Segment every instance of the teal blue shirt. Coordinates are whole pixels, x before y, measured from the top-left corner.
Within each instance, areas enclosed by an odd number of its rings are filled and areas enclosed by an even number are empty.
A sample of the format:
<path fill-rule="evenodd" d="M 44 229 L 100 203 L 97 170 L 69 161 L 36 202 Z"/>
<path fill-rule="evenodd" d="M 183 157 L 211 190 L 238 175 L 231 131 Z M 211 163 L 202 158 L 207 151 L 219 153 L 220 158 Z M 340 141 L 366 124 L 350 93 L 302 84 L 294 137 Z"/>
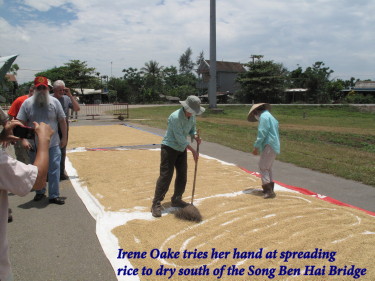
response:
<path fill-rule="evenodd" d="M 257 138 L 254 144 L 254 147 L 258 148 L 261 153 L 266 145 L 270 145 L 273 150 L 278 154 L 280 154 L 279 126 L 278 121 L 274 118 L 268 110 L 265 110 L 260 116 L 259 121 Z"/>
<path fill-rule="evenodd" d="M 186 138 L 189 135 L 193 137 L 196 133 L 196 120 L 194 115 L 189 118 L 186 117 L 182 107 L 171 114 L 168 119 L 168 127 L 165 135 L 163 139 L 162 144 L 170 147 L 178 151 L 183 152 L 189 144 Z"/>

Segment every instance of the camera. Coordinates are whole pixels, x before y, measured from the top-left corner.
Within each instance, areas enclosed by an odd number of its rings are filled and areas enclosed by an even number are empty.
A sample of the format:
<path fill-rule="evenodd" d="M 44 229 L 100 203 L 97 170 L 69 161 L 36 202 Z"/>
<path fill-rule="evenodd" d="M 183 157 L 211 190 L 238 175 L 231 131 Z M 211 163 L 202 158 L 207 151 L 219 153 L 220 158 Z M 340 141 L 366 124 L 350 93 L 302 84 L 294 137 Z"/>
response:
<path fill-rule="evenodd" d="M 13 130 L 13 135 L 20 138 L 29 139 L 34 139 L 35 135 L 35 129 L 33 128 L 20 126 L 16 126 Z"/>

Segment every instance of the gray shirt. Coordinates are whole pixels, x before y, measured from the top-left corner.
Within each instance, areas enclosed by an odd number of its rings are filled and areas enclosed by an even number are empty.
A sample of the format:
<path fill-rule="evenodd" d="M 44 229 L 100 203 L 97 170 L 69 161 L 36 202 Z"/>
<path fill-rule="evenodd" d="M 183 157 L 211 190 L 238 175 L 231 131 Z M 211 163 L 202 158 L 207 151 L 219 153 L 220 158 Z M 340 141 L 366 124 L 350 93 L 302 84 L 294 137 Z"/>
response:
<path fill-rule="evenodd" d="M 73 109 L 73 105 L 71 100 L 68 96 L 64 95 L 59 99 L 58 99 L 62 106 L 64 112 L 66 116 L 66 119 L 68 119 L 69 113 L 69 108 Z"/>
<path fill-rule="evenodd" d="M 35 96 L 32 96 L 23 103 L 17 116 L 17 119 L 26 122 L 28 127 L 33 127 L 33 121 L 38 123 L 43 122 L 50 125 L 54 132 L 53 136 L 51 138 L 50 147 L 59 146 L 60 140 L 58 133 L 58 121 L 61 119 L 65 119 L 66 117 L 62 107 L 59 101 L 55 98 L 50 96 L 49 103 L 48 107 L 42 108 L 34 104 Z"/>

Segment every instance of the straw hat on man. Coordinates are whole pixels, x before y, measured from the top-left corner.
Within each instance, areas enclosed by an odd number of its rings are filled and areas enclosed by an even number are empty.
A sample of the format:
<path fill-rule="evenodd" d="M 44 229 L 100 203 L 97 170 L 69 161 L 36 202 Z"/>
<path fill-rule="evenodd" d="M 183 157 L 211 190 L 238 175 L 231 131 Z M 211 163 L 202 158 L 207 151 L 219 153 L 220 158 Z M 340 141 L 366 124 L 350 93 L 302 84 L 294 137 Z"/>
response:
<path fill-rule="evenodd" d="M 280 152 L 279 129 L 278 121 L 274 118 L 270 112 L 271 106 L 267 103 L 260 103 L 252 105 L 247 117 L 248 121 L 253 122 L 259 121 L 258 128 L 257 138 L 254 144 L 253 154 L 258 156 L 260 152 L 259 168 L 261 173 L 262 186 L 265 199 L 274 198 L 276 195 L 274 191 L 274 185 L 272 173 L 272 166 L 277 154 L 281 153 Z"/>

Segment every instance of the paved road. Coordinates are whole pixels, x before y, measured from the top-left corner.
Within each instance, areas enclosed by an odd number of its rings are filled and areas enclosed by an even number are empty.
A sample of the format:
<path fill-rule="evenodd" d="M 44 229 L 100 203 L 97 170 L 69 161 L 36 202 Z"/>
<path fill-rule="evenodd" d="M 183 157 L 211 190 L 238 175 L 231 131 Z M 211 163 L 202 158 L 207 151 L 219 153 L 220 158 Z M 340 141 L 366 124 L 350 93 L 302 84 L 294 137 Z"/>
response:
<path fill-rule="evenodd" d="M 68 197 L 64 206 L 48 205 L 47 201 L 37 202 L 32 201 L 34 193 L 30 193 L 27 197 L 10 196 L 10 204 L 13 210 L 14 222 L 8 225 L 8 234 L 11 250 L 11 260 L 16 281 L 107 281 L 116 280 L 116 276 L 99 243 L 95 233 L 95 222 L 75 192 L 69 181 L 63 181 L 61 185 L 61 195 Z M 313 171 L 277 161 L 274 166 L 275 179 L 286 184 L 301 187 L 371 211 L 375 211 L 375 188 L 356 182 Z M 202 153 L 228 162 L 234 163 L 251 171 L 257 171 L 257 158 L 249 153 L 240 152 L 214 143 L 203 142 L 200 149 Z M 82 118 L 77 122 L 73 122 L 70 126 L 121 124 L 125 123 L 108 116 L 93 121 Z M 164 134 L 163 130 L 141 126 L 145 129 L 158 134 Z"/>

